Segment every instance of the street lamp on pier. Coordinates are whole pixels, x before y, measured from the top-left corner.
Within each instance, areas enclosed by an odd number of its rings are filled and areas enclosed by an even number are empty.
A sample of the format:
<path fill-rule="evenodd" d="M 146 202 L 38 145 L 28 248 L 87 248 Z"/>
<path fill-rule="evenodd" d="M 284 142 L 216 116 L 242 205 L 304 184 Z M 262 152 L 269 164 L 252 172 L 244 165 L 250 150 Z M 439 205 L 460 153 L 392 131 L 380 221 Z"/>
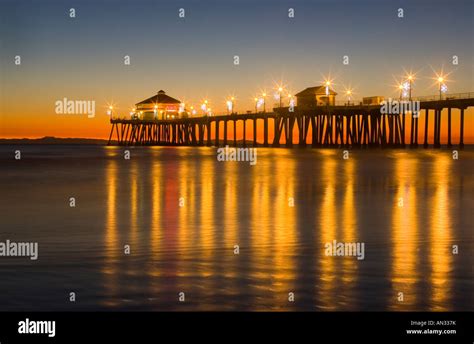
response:
<path fill-rule="evenodd" d="M 442 92 L 444 84 L 443 81 L 444 83 L 444 77 L 440 76 L 439 76 L 437 80 L 439 84 L 439 96 L 441 101 L 442 97 Z"/>
<path fill-rule="evenodd" d="M 348 105 L 350 105 L 351 98 L 352 94 L 352 91 L 351 90 L 347 90 L 346 93 L 348 100 Z"/>
<path fill-rule="evenodd" d="M 279 101 L 279 106 L 281 109 L 282 105 L 282 93 L 283 89 L 280 85 L 280 87 L 278 87 Z"/>
<path fill-rule="evenodd" d="M 409 89 L 409 99 L 411 102 L 412 96 L 412 87 L 414 79 L 414 76 L 411 74 L 410 73 L 407 77 L 409 84 L 408 83 Z"/>

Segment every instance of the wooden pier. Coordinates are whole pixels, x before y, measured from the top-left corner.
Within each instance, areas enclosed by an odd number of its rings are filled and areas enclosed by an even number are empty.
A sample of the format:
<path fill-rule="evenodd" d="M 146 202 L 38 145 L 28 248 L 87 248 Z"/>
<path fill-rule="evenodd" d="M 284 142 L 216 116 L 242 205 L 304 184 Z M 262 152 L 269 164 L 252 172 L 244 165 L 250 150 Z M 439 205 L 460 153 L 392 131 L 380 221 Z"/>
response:
<path fill-rule="evenodd" d="M 443 143 L 452 148 L 452 130 L 459 130 L 459 140 L 456 144 L 461 149 L 464 145 L 464 112 L 469 107 L 474 106 L 474 92 L 452 95 L 448 95 L 446 99 L 438 100 L 433 97 L 421 97 L 413 100 L 420 100 L 420 111 L 417 116 L 410 113 L 390 114 L 381 113 L 381 105 L 351 105 L 317 106 L 307 109 L 274 108 L 272 113 L 254 113 L 196 117 L 162 120 L 110 119 L 112 125 L 108 143 L 126 146 L 155 145 L 160 146 L 227 146 L 247 145 L 269 147 L 305 147 L 309 145 L 316 147 L 416 147 L 421 146 L 422 139 L 424 148 L 431 146 L 439 149 Z M 443 125 L 443 119 L 441 115 L 443 108 L 449 112 L 445 121 L 447 128 L 447 142 L 441 142 L 441 129 Z M 254 132 L 251 140 L 247 140 L 247 124 L 250 120 Z M 263 125 L 263 139 L 259 142 L 257 138 L 258 127 Z M 459 113 L 459 122 L 454 124 L 451 117 L 455 110 Z M 237 137 L 237 124 L 240 120 L 242 124 L 241 136 Z M 424 115 L 424 128 L 419 128 L 418 121 Z M 228 132 L 229 124 L 233 126 L 233 135 L 229 137 Z M 406 121 L 410 121 L 410 133 L 406 132 Z M 269 135 L 269 127 L 273 127 L 273 135 Z M 298 142 L 293 142 L 296 135 Z"/>

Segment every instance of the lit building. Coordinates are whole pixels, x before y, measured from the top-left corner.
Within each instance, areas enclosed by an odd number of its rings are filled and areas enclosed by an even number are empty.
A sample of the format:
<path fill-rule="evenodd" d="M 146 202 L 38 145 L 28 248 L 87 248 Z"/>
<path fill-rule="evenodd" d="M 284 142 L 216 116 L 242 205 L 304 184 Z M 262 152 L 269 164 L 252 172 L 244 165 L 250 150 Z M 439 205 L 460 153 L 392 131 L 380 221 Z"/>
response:
<path fill-rule="evenodd" d="M 295 95 L 297 99 L 297 106 L 300 108 L 305 108 L 317 106 L 335 105 L 335 96 L 338 94 L 328 86 L 321 86 L 309 87 Z"/>
<path fill-rule="evenodd" d="M 135 112 L 134 117 L 147 120 L 148 119 L 158 119 L 177 118 L 179 114 L 180 109 L 181 101 L 166 95 L 165 91 L 160 90 L 157 94 L 136 104 Z"/>
<path fill-rule="evenodd" d="M 364 104 L 362 105 L 379 105 L 384 101 L 384 97 L 382 96 L 371 96 L 369 97 L 363 97 L 362 103 Z"/>

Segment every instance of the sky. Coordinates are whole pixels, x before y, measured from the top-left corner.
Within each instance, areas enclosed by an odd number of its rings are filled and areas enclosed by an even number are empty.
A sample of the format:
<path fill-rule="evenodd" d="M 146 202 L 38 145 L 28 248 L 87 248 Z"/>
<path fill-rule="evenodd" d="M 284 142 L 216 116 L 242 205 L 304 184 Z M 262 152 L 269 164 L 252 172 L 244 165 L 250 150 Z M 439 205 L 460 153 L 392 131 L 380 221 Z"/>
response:
<path fill-rule="evenodd" d="M 344 90 L 352 87 L 356 100 L 366 96 L 380 95 L 397 98 L 398 94 L 395 85 L 409 71 L 416 73 L 413 97 L 438 94 L 438 86 L 433 79 L 442 69 L 447 78 L 448 93 L 474 92 L 474 3 L 469 0 L 352 1 L 346 0 L 254 0 L 220 1 L 198 0 L 142 1 L 81 0 L 67 1 L 0 0 L 0 78 L 0 137 L 9 138 L 49 136 L 107 138 L 110 128 L 107 106 L 113 103 L 116 114 L 127 115 L 134 104 L 151 96 L 163 88 L 169 95 L 196 107 L 207 98 L 214 113 L 225 113 L 225 101 L 231 96 L 236 97 L 235 108 L 239 113 L 254 109 L 254 97 L 262 92 L 273 93 L 277 84 L 283 84 L 286 92 L 293 94 L 307 87 L 319 85 L 330 75 L 339 100 L 344 100 Z M 86 114 L 56 114 L 55 102 L 64 99 L 96 101 L 96 116 L 90 119 Z M 474 109 L 469 109 L 466 115 L 466 142 L 474 142 Z M 294 18 L 288 18 L 288 8 L 294 8 Z M 349 65 L 343 65 L 343 55 L 349 56 Z M 180 7 L 185 10 L 185 18 L 178 17 Z M 123 64 L 125 55 L 130 56 L 130 65 Z M 458 65 L 452 65 L 453 55 L 458 56 Z M 17 55 L 21 56 L 21 65 L 14 64 Z M 70 8 L 75 8 L 75 18 L 70 17 Z M 398 17 L 398 8 L 403 8 L 403 18 Z M 239 56 L 239 65 L 234 64 L 235 55 Z M 268 99 L 268 105 L 278 102 Z"/>

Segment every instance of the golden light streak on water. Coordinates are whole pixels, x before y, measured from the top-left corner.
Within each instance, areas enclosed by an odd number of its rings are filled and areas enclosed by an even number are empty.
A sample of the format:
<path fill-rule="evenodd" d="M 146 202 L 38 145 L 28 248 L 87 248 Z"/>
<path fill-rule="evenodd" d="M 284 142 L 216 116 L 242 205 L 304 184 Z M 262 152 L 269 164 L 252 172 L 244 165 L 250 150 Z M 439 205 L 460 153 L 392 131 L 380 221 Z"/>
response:
<path fill-rule="evenodd" d="M 138 168 L 136 159 L 131 159 L 130 164 L 131 164 L 129 177 L 129 181 L 131 190 L 130 201 L 130 243 L 133 244 L 136 242 L 136 238 L 138 230 L 138 184 L 140 177 L 138 172 Z"/>
<path fill-rule="evenodd" d="M 161 186 L 162 174 L 161 164 L 157 162 L 152 162 L 151 173 L 150 175 L 152 192 L 151 218 L 150 243 L 152 260 L 159 263 L 163 249 L 162 244 L 163 235 L 161 223 L 162 215 L 161 217 L 162 205 L 161 198 L 163 190 Z M 156 277 L 161 274 L 161 270 L 157 268 L 153 267 L 151 271 L 151 276 Z"/>
<path fill-rule="evenodd" d="M 342 207 L 343 211 L 342 222 L 342 240 L 347 243 L 353 243 L 362 241 L 358 237 L 357 220 L 358 222 L 357 213 L 355 207 L 354 190 L 354 186 L 357 183 L 354 172 L 356 165 L 356 159 L 349 159 L 344 161 L 343 166 L 343 179 L 345 187 L 343 202 Z M 358 268 L 363 262 L 354 257 L 343 257 L 342 261 L 341 276 L 342 286 L 345 292 L 344 293 L 342 302 L 345 307 L 352 308 L 354 307 L 353 302 L 354 299 L 353 294 L 354 288 L 357 284 L 358 276 Z"/>
<path fill-rule="evenodd" d="M 322 163 L 321 174 L 323 186 L 323 199 L 320 209 L 316 213 L 320 222 L 320 240 L 316 244 L 316 250 L 320 257 L 320 274 L 316 277 L 319 279 L 318 290 L 319 295 L 317 297 L 321 302 L 321 308 L 324 310 L 331 310 L 336 309 L 336 305 L 334 301 L 334 294 L 337 274 L 335 260 L 342 257 L 325 256 L 325 244 L 328 243 L 332 244 L 333 240 L 337 240 L 336 235 L 337 217 L 337 207 L 335 198 L 336 184 L 336 171 L 337 163 L 334 157 L 330 156 L 331 151 L 322 153 L 328 155 Z"/>
<path fill-rule="evenodd" d="M 451 305 L 450 300 L 452 291 L 451 286 L 453 257 L 452 252 L 452 222 L 450 213 L 449 190 L 449 179 L 451 172 L 451 166 L 453 161 L 450 155 L 445 155 L 437 154 L 434 159 L 433 168 L 431 177 L 435 184 L 435 191 L 430 201 L 431 209 L 430 234 L 430 241 L 429 260 L 431 264 L 431 272 L 429 277 L 431 284 L 431 301 L 430 303 L 432 311 L 451 311 Z"/>
<path fill-rule="evenodd" d="M 276 196 L 273 201 L 272 209 L 267 209 L 274 214 L 274 232 L 273 234 L 275 243 L 274 248 L 273 271 L 273 283 L 272 287 L 277 304 L 284 302 L 285 306 L 288 305 L 288 293 L 294 290 L 295 269 L 296 241 L 296 220 L 295 218 L 296 208 L 301 205 L 301 200 L 298 200 L 295 191 L 295 179 L 288 176 L 293 176 L 295 172 L 295 161 L 290 157 L 283 160 L 279 159 L 274 162 L 275 164 L 273 180 L 276 192 Z"/>
<path fill-rule="evenodd" d="M 212 249 L 214 242 L 214 230 L 216 230 L 214 219 L 215 196 L 214 198 L 215 169 L 213 160 L 207 160 L 202 163 L 200 178 L 201 198 L 200 202 L 201 210 L 199 242 L 199 246 L 203 248 L 202 256 L 205 260 L 210 259 L 213 254 Z M 208 270 L 204 272 L 204 276 L 209 276 L 213 273 Z"/>
<path fill-rule="evenodd" d="M 415 186 L 418 170 L 418 161 L 409 157 L 405 152 L 396 153 L 394 177 L 396 181 L 396 192 L 392 207 L 393 211 L 392 221 L 391 240 L 393 249 L 392 254 L 392 261 L 391 278 L 393 293 L 390 305 L 391 309 L 396 310 L 415 310 L 417 299 L 416 301 L 417 292 L 416 288 L 419 277 L 418 250 L 420 242 L 418 226 L 418 211 L 417 196 Z M 401 291 L 403 294 L 403 301 L 397 300 Z"/>
<path fill-rule="evenodd" d="M 117 306 L 116 297 L 118 290 L 117 262 L 119 253 L 120 253 L 117 248 L 117 216 L 116 212 L 117 206 L 117 162 L 111 159 L 107 161 L 105 177 L 107 201 L 107 206 L 105 229 L 104 245 L 105 249 L 105 260 L 102 272 L 105 280 L 104 283 L 106 298 L 103 299 L 102 303 L 107 306 Z"/>
<path fill-rule="evenodd" d="M 233 257 L 234 245 L 241 245 L 240 238 L 238 234 L 238 206 L 237 202 L 239 181 L 235 163 L 224 163 L 224 172 L 226 177 L 224 183 L 224 217 L 223 221 L 225 225 L 223 229 L 223 244 L 225 248 L 223 255 L 225 257 L 232 257 L 228 259 L 223 260 L 229 263 L 228 267 L 231 269 L 226 269 L 224 275 L 229 278 L 234 278 L 237 276 L 237 272 L 235 268 L 235 261 L 233 264 L 232 260 L 237 260 L 237 257 Z"/>
<path fill-rule="evenodd" d="M 252 178 L 255 182 L 252 188 L 251 205 L 252 213 L 251 230 L 254 234 L 251 242 L 252 254 L 250 264 L 250 271 L 252 280 L 259 280 L 263 283 L 254 283 L 252 286 L 258 295 L 264 295 L 271 286 L 273 282 L 274 265 L 275 265 L 273 248 L 274 238 L 273 213 L 275 202 L 270 185 L 274 179 L 273 171 L 275 167 L 271 161 L 265 161 L 267 162 L 257 163 L 257 167 L 251 167 Z M 265 306 L 270 302 L 265 298 Z"/>

